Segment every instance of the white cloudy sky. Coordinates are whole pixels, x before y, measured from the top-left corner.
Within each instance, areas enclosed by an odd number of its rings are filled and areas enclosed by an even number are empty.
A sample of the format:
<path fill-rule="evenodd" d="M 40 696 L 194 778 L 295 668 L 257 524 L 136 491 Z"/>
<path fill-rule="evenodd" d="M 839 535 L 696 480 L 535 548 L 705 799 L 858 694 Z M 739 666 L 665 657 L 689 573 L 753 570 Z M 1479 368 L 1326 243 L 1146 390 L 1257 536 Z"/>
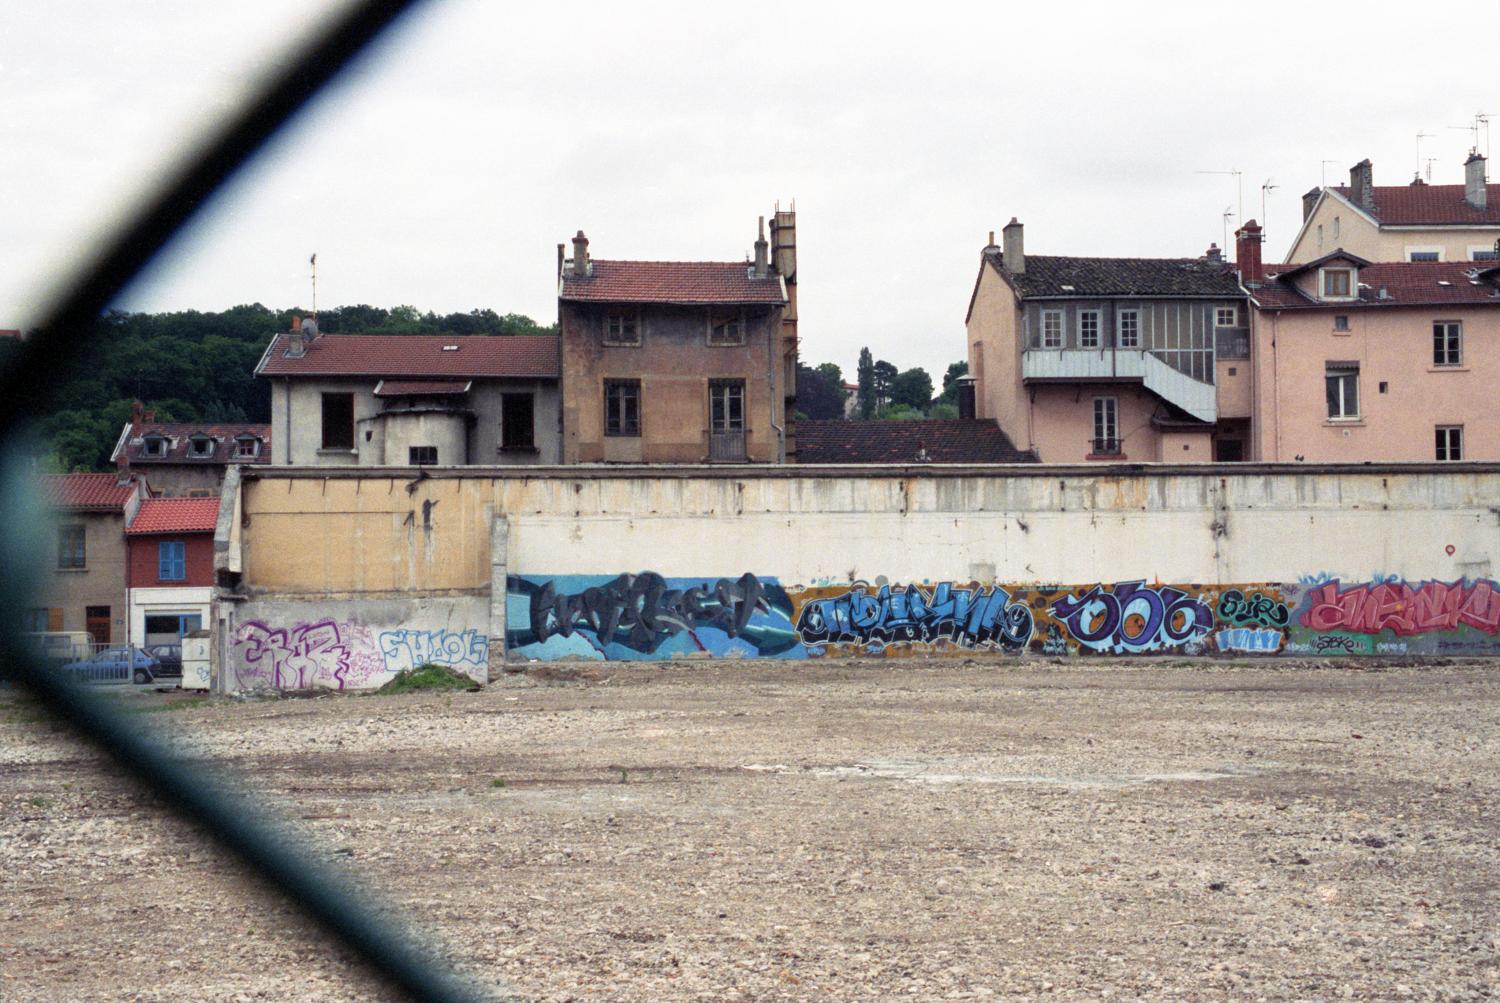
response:
<path fill-rule="evenodd" d="M 1119 3 L 859 5 L 560 2 L 548 5 L 441 0 L 423 8 L 278 140 L 129 293 L 122 306 L 143 310 L 308 305 L 308 255 L 318 252 L 320 305 L 406 303 L 441 312 L 482 307 L 555 319 L 555 245 L 583 227 L 598 258 L 741 260 L 751 248 L 757 216 L 796 200 L 804 361 L 852 365 L 861 345 L 904 368 L 921 364 L 936 376 L 963 353 L 963 317 L 986 233 L 1019 216 L 1033 253 L 1194 256 L 1222 237 L 1224 209 L 1239 213 L 1235 178 L 1194 172 L 1241 169 L 1246 217 L 1261 216 L 1261 185 L 1271 178 L 1267 258 L 1282 255 L 1300 219 L 1299 195 L 1326 175 L 1332 184 L 1360 157 L 1373 159 L 1377 183 L 1405 183 L 1416 169 L 1418 131 L 1436 182 L 1459 182 L 1470 135 L 1453 127 L 1500 106 L 1500 1 L 1463 2 Z M 177 157 L 200 128 L 246 95 L 281 46 L 305 33 L 334 7 L 316 0 L 16 0 L 0 9 L 0 328 L 26 326 L 42 306 L 49 283 L 88 253 L 94 237 Z"/>

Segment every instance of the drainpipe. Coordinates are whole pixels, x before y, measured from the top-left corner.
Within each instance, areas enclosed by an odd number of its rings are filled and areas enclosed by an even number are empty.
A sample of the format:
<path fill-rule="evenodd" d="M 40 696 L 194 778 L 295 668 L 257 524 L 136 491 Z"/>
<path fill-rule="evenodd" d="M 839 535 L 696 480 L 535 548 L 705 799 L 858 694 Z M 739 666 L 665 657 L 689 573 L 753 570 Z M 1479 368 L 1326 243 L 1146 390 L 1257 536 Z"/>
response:
<path fill-rule="evenodd" d="M 767 327 L 768 361 L 768 389 L 770 396 L 768 403 L 768 414 L 770 426 L 776 436 L 775 447 L 775 462 L 785 465 L 785 426 L 775 424 L 774 415 L 779 389 L 775 378 L 777 359 L 777 343 L 776 332 L 769 329 L 773 326 L 768 322 Z"/>
<path fill-rule="evenodd" d="M 1280 411 L 1279 395 L 1280 386 L 1278 364 L 1278 342 L 1279 313 L 1273 313 L 1272 318 L 1272 332 L 1271 345 L 1273 364 L 1273 409 L 1275 414 L 1274 437 L 1275 461 L 1280 462 L 1282 458 L 1281 416 Z"/>

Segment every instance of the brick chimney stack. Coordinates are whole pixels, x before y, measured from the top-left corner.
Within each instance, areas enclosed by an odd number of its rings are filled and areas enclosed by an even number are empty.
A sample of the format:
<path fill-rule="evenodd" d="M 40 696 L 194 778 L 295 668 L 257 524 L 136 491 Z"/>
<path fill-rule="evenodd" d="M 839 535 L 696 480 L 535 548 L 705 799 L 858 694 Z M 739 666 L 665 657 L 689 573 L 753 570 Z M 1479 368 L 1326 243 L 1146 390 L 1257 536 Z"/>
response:
<path fill-rule="evenodd" d="M 1373 170 L 1371 161 L 1367 158 L 1350 168 L 1350 186 L 1352 198 L 1363 208 L 1367 210 L 1374 210 L 1373 185 Z"/>
<path fill-rule="evenodd" d="M 1486 158 L 1473 150 L 1465 163 L 1465 202 L 1473 208 L 1482 209 L 1487 208 Z"/>
<path fill-rule="evenodd" d="M 1002 234 L 1003 245 L 1002 262 L 1004 269 L 1012 274 L 1025 274 L 1024 237 L 1024 226 L 1014 217 L 1003 229 Z"/>
<path fill-rule="evenodd" d="M 1247 285 L 1260 283 L 1263 279 L 1264 273 L 1261 257 L 1262 229 L 1253 218 L 1236 231 L 1237 246 L 1236 259 L 1241 281 Z"/>
<path fill-rule="evenodd" d="M 588 239 L 581 228 L 572 240 L 573 247 L 572 270 L 571 275 L 576 278 L 586 277 L 589 273 Z"/>

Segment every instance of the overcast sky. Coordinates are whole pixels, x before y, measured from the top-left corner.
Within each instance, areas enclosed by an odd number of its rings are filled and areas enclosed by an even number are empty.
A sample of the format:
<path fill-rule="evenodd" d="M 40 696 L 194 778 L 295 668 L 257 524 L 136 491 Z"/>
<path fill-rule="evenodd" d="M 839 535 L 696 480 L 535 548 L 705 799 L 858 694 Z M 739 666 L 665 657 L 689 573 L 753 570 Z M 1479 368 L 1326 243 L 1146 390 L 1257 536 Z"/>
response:
<path fill-rule="evenodd" d="M 271 307 L 309 306 L 308 256 L 318 253 L 318 305 L 411 305 L 440 312 L 486 308 L 555 320 L 555 247 L 582 227 L 597 258 L 740 260 L 752 249 L 757 217 L 796 200 L 803 360 L 852 367 L 861 345 L 903 369 L 920 364 L 937 378 L 964 353 L 963 318 L 987 232 L 1019 216 L 1031 253 L 1191 257 L 1224 238 L 1223 212 L 1241 212 L 1235 177 L 1194 172 L 1242 170 L 1244 217 L 1261 217 L 1262 184 L 1269 178 L 1267 259 L 1279 260 L 1300 222 L 1300 193 L 1371 157 L 1377 184 L 1407 183 L 1417 168 L 1417 132 L 1435 183 L 1459 183 L 1471 135 L 1459 129 L 1478 112 L 1500 112 L 1500 0 L 1412 3 L 1117 3 L 868 5 L 559 3 L 522 5 L 450 0 L 421 7 L 261 156 L 124 299 L 127 310 L 214 310 L 257 301 Z M 312 0 L 15 1 L 0 10 L 0 328 L 26 326 L 42 307 L 49 287 L 214 118 L 248 94 L 280 47 L 305 34 L 335 7 Z"/>

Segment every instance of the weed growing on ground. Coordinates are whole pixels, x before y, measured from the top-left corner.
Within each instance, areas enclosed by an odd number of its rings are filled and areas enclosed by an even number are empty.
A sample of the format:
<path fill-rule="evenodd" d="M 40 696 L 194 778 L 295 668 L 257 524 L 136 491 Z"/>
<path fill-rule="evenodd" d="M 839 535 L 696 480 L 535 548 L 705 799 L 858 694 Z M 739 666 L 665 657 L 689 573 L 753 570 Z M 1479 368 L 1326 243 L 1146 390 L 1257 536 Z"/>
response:
<path fill-rule="evenodd" d="M 504 777 L 496 777 L 491 780 L 489 786 L 492 788 L 504 788 L 508 785 Z"/>
<path fill-rule="evenodd" d="M 397 673 L 395 677 L 379 688 L 378 693 L 387 694 L 429 690 L 467 690 L 474 686 L 473 680 L 449 667 L 429 663 L 425 663 L 410 670 L 403 670 Z"/>

